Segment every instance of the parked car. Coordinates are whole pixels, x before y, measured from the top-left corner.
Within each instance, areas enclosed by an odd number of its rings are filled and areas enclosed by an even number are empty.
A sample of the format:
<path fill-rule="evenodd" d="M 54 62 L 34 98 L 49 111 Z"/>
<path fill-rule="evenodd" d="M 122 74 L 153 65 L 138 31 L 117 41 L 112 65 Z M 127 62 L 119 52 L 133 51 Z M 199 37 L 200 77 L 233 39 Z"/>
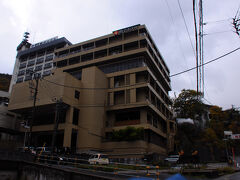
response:
<path fill-rule="evenodd" d="M 169 155 L 168 157 L 164 159 L 165 162 L 172 163 L 179 163 L 179 155 Z"/>
<path fill-rule="evenodd" d="M 23 152 L 28 152 L 34 154 L 36 154 L 36 151 L 34 147 L 20 147 L 16 149 L 18 150 L 16 151 Z"/>
<path fill-rule="evenodd" d="M 107 156 L 108 155 L 100 154 L 95 154 L 91 156 L 90 155 L 89 161 L 88 159 L 89 164 L 109 164 L 109 160 Z"/>

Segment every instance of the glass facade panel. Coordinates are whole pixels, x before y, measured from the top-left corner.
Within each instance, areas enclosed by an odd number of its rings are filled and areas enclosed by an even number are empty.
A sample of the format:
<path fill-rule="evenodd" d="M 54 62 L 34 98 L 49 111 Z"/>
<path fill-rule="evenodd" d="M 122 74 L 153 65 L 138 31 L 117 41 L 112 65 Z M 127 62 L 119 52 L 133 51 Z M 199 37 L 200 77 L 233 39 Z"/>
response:
<path fill-rule="evenodd" d="M 99 69 L 103 71 L 105 74 L 121 71 L 135 68 L 140 67 L 146 66 L 144 62 L 144 58 L 143 57 L 139 57 L 139 58 L 130 59 L 126 61 L 112 64 L 107 65 L 99 66 Z"/>

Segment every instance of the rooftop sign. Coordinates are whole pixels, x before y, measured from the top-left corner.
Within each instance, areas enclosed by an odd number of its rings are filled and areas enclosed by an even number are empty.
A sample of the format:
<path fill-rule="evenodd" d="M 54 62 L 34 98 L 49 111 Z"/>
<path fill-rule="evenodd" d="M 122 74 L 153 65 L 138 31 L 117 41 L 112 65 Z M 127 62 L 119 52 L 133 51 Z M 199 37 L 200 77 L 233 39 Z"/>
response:
<path fill-rule="evenodd" d="M 58 39 L 57 35 L 56 37 L 51 38 L 41 42 L 34 44 L 32 44 L 30 48 L 31 48 L 42 45 L 43 44 L 45 44 L 53 41 L 57 39 Z"/>
<path fill-rule="evenodd" d="M 122 29 L 114 31 L 113 32 L 114 35 L 119 35 L 123 33 L 130 32 L 136 30 L 137 30 L 138 26 L 140 26 L 140 24 L 139 24 L 132 26 Z"/>
<path fill-rule="evenodd" d="M 224 135 L 232 135 L 232 131 L 224 131 Z"/>

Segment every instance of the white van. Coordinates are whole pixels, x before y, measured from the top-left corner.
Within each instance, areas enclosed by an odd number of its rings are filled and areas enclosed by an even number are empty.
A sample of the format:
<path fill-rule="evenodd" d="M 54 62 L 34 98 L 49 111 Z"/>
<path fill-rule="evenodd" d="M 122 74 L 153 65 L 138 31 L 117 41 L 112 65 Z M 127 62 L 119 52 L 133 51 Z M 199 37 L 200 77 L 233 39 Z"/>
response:
<path fill-rule="evenodd" d="M 95 154 L 91 156 L 90 155 L 89 161 L 88 159 L 89 164 L 109 164 L 109 160 L 107 156 L 108 155 L 100 154 Z"/>

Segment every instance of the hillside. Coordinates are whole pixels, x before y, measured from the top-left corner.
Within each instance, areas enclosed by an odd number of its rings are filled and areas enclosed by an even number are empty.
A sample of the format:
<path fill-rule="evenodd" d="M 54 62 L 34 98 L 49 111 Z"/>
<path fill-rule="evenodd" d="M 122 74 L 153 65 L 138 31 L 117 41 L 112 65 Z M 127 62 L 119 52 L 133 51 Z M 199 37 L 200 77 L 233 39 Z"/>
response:
<path fill-rule="evenodd" d="M 12 76 L 8 74 L 1 74 L 0 72 L 0 90 L 3 91 L 8 91 L 11 79 Z"/>

